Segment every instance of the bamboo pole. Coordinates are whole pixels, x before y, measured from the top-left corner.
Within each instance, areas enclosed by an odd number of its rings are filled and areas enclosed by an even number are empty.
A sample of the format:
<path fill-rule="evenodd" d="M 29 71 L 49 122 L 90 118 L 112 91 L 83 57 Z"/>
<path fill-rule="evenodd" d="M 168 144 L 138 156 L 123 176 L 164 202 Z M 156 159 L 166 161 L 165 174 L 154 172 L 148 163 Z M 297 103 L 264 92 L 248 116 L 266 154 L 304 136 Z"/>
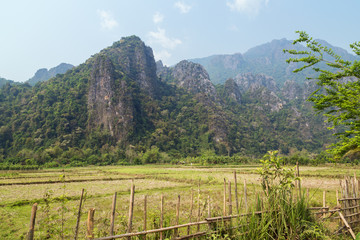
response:
<path fill-rule="evenodd" d="M 356 198 L 357 197 L 356 186 L 356 179 L 357 181 L 356 176 L 356 172 L 354 172 L 353 183 L 353 197 Z"/>
<path fill-rule="evenodd" d="M 247 186 L 246 179 L 244 179 L 244 198 L 245 206 L 246 214 L 248 211 L 247 196 Z"/>
<path fill-rule="evenodd" d="M 229 197 L 229 215 L 232 215 L 232 201 L 231 186 L 231 182 L 229 179 L 228 184 L 229 191 L 228 189 L 229 195 L 228 193 Z"/>
<path fill-rule="evenodd" d="M 346 176 L 345 181 L 345 190 L 346 198 L 349 198 L 350 196 L 350 192 L 349 181 L 348 176 Z M 345 218 L 347 215 L 351 215 L 353 213 L 352 209 L 348 209 L 350 210 L 346 210 L 344 214 L 345 214 Z M 352 203 L 351 205 L 350 201 L 345 201 L 345 202 L 347 206 L 345 207 L 351 207 Z M 350 216 L 349 219 L 350 222 L 354 219 Z"/>
<path fill-rule="evenodd" d="M 228 184 L 228 190 L 229 206 L 229 214 L 231 217 L 232 213 L 232 201 L 231 186 L 231 182 L 229 179 Z M 229 234 L 232 235 L 232 220 L 230 220 L 229 225 Z"/>
<path fill-rule="evenodd" d="M 210 217 L 211 219 L 211 210 L 210 199 L 210 195 L 208 195 L 208 199 L 207 203 L 209 204 L 207 204 L 208 210 L 208 214 L 207 214 L 209 219 Z M 211 226 L 210 223 L 208 224 L 209 230 L 211 230 Z"/>
<path fill-rule="evenodd" d="M 145 231 L 128 233 L 117 235 L 105 237 L 97 238 L 93 240 L 108 240 L 126 237 L 132 237 L 146 234 L 162 232 L 172 230 L 178 228 L 189 227 L 187 226 L 201 225 L 208 224 L 212 222 L 227 221 L 231 220 L 229 219 L 237 218 L 245 216 L 251 216 L 252 214 L 259 215 L 263 214 L 265 212 L 252 212 L 254 213 L 236 215 L 207 218 L 204 221 L 196 222 L 189 223 L 176 226 L 172 226 L 163 228 L 149 230 Z"/>
<path fill-rule="evenodd" d="M 192 222 L 192 218 L 193 204 L 193 197 L 194 193 L 193 195 L 193 190 L 191 190 L 191 198 L 190 207 L 189 222 L 190 223 Z M 188 236 L 190 233 L 190 225 L 189 225 L 187 231 Z"/>
<path fill-rule="evenodd" d="M 94 237 L 93 231 L 94 227 L 94 220 L 95 208 L 90 208 L 88 212 L 87 227 L 87 235 L 88 239 L 93 239 Z"/>
<path fill-rule="evenodd" d="M 110 230 L 109 234 L 112 235 L 114 235 L 114 226 L 115 218 L 116 208 L 116 204 L 117 192 L 115 192 L 113 197 L 112 206 L 111 218 L 110 223 Z"/>
<path fill-rule="evenodd" d="M 337 206 L 340 206 L 339 197 L 339 192 L 340 191 L 336 190 L 336 202 Z"/>
<path fill-rule="evenodd" d="M 180 195 L 178 195 L 178 199 L 176 209 L 176 225 L 179 225 L 179 221 L 180 207 Z M 179 236 L 178 231 L 178 229 L 175 229 L 174 233 L 175 237 L 178 237 Z"/>
<path fill-rule="evenodd" d="M 143 230 L 146 231 L 147 227 L 147 195 L 145 195 L 144 198 L 144 221 Z"/>
<path fill-rule="evenodd" d="M 146 232 L 147 226 L 147 195 L 145 195 L 144 198 L 144 220 L 143 231 Z M 146 240 L 146 234 L 144 234 L 143 239 Z"/>
<path fill-rule="evenodd" d="M 296 162 L 297 176 L 299 179 L 297 180 L 298 184 L 299 198 L 301 198 L 301 184 L 300 179 L 299 166 L 298 161 Z"/>
<path fill-rule="evenodd" d="M 198 206 L 197 219 L 198 223 L 200 220 L 200 207 L 201 209 L 200 202 L 200 181 L 199 179 L 198 188 Z M 200 225 L 197 225 L 197 231 L 200 231 Z"/>
<path fill-rule="evenodd" d="M 226 216 L 226 200 L 227 202 L 226 197 L 226 180 L 224 177 L 224 191 L 223 195 L 224 193 L 223 198 L 223 215 Z"/>
<path fill-rule="evenodd" d="M 238 197 L 237 184 L 237 180 L 236 171 L 234 171 L 234 192 L 235 196 L 236 208 L 236 214 L 239 214 L 239 206 Z"/>
<path fill-rule="evenodd" d="M 325 209 L 326 205 L 326 192 L 324 189 L 323 194 L 323 206 Z M 325 214 L 326 210 L 324 210 L 323 216 L 325 219 L 326 216 L 326 212 Z"/>
<path fill-rule="evenodd" d="M 159 225 L 161 225 L 158 227 L 163 228 L 163 223 L 164 207 L 164 197 L 162 193 L 161 197 L 161 201 L 160 212 L 161 216 L 160 214 L 160 223 Z M 164 239 L 163 238 L 163 232 L 160 232 L 160 240 Z"/>
<path fill-rule="evenodd" d="M 80 198 L 79 207 L 78 209 L 77 220 L 75 229 L 74 240 L 77 240 L 78 231 L 80 220 L 81 214 L 82 202 L 84 193 L 84 189 L 83 188 L 81 194 Z"/>
<path fill-rule="evenodd" d="M 356 239 L 356 237 L 353 231 L 352 230 L 352 229 L 346 220 L 341 212 L 339 212 L 339 215 L 342 220 L 344 223 L 347 229 L 353 238 L 354 239 Z"/>
<path fill-rule="evenodd" d="M 133 179 L 130 191 L 131 190 L 130 194 L 129 211 L 128 226 L 127 231 L 129 234 L 132 230 L 133 210 L 134 212 L 134 201 L 135 187 Z"/>
<path fill-rule="evenodd" d="M 39 204 L 35 203 L 34 203 L 32 207 L 31 212 L 30 222 L 28 234 L 27 239 L 29 240 L 33 240 L 34 238 L 35 218 L 36 220 L 37 205 Z"/>

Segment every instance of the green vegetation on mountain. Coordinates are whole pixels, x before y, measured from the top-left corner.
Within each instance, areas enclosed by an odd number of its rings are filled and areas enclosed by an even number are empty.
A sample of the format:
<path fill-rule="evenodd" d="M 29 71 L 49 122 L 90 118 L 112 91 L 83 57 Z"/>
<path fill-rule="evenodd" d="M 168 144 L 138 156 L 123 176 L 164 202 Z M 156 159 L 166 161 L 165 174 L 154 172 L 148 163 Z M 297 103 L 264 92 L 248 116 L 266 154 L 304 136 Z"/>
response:
<path fill-rule="evenodd" d="M 5 85 L 8 84 L 15 84 L 15 82 L 14 81 L 3 78 L 0 77 L 0 88 Z"/>
<path fill-rule="evenodd" d="M 304 85 L 302 91 L 293 91 L 294 85 L 287 85 L 287 89 L 277 87 L 275 79 L 264 75 L 242 75 L 229 80 L 223 85 L 214 86 L 211 82 L 209 75 L 201 65 L 184 61 L 171 68 L 156 64 L 151 49 L 135 36 L 123 38 L 111 46 L 94 55 L 84 63 L 45 82 L 40 83 L 32 87 L 27 84 L 13 85 L 7 84 L 0 91 L 0 162 L 3 167 L 15 164 L 20 166 L 33 165 L 58 166 L 63 165 L 80 166 L 88 164 L 133 164 L 178 161 L 185 158 L 195 158 L 201 161 L 208 161 L 210 156 L 224 156 L 216 162 L 231 161 L 235 163 L 244 161 L 244 156 L 251 157 L 261 156 L 271 149 L 280 149 L 283 154 L 290 154 L 300 151 L 319 152 L 333 140 L 321 116 L 316 116 L 311 110 L 311 105 L 305 102 L 307 92 L 311 92 L 312 84 Z"/>
<path fill-rule="evenodd" d="M 301 62 L 305 64 L 294 72 L 300 72 L 311 67 L 319 75 L 316 77 L 317 81 L 318 89 L 312 94 L 309 100 L 314 103 L 314 108 L 319 112 L 324 112 L 328 122 L 332 124 L 332 129 L 337 126 L 345 126 L 344 130 L 336 133 L 340 141 L 333 145 L 332 152 L 337 156 L 347 156 L 351 158 L 358 158 L 360 155 L 360 100 L 359 96 L 360 90 L 360 61 L 355 60 L 353 61 L 345 60 L 321 42 L 312 39 L 309 35 L 304 32 L 299 32 L 299 39 L 295 40 L 293 44 L 301 43 L 305 43 L 308 49 L 305 51 L 287 50 L 286 52 L 295 55 L 300 55 L 300 58 L 292 58 L 288 59 L 288 63 L 297 63 Z M 350 45 L 355 54 L 360 55 L 360 41 Z M 324 63 L 336 71 L 330 71 L 319 66 L 318 63 Z M 330 57 L 331 61 L 328 60 Z"/>

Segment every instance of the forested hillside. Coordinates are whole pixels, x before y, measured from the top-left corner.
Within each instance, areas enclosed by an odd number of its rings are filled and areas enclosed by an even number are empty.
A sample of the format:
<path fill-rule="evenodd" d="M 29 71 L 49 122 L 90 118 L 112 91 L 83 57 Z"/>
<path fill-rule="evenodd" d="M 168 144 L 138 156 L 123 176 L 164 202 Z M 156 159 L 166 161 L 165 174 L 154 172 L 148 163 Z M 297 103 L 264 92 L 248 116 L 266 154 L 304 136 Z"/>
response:
<path fill-rule="evenodd" d="M 124 38 L 89 58 L 86 62 L 66 72 L 33 87 L 26 84 L 12 85 L 7 83 L 0 91 L 0 160 L 4 166 L 13 164 L 54 166 L 65 165 L 148 163 L 172 161 L 182 158 L 217 154 L 225 156 L 260 156 L 272 149 L 278 149 L 285 154 L 303 150 L 318 152 L 324 149 L 325 145 L 333 141 L 331 133 L 326 127 L 321 116 L 316 116 L 306 98 L 315 88 L 311 81 L 304 84 L 289 80 L 280 86 L 275 78 L 262 74 L 241 74 L 226 80 L 224 84 L 214 86 L 205 68 L 199 64 L 186 61 L 182 61 L 173 67 L 164 67 L 161 62 L 155 63 L 152 50 L 136 36 Z"/>

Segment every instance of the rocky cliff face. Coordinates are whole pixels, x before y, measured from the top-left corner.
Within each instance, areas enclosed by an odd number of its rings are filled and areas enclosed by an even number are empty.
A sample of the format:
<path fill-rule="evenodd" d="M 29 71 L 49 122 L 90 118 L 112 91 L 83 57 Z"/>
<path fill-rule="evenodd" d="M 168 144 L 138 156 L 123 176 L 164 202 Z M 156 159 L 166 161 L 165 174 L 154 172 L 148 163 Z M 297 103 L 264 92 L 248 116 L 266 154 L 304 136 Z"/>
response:
<path fill-rule="evenodd" d="M 244 92 L 249 91 L 254 91 L 260 88 L 266 87 L 269 90 L 273 92 L 278 92 L 279 90 L 275 81 L 273 78 L 268 76 L 264 74 L 255 74 L 248 73 L 244 74 L 241 74 L 237 75 L 234 79 L 235 81 L 238 85 Z"/>
<path fill-rule="evenodd" d="M 88 102 L 89 121 L 88 128 L 90 129 L 98 126 L 107 131 L 118 141 L 125 142 L 129 139 L 130 135 L 142 127 L 137 125 L 137 120 L 142 118 L 143 112 L 142 102 L 157 98 L 160 83 L 156 75 L 156 65 L 153 56 L 152 50 L 148 47 L 137 37 L 133 37 L 124 38 L 118 42 L 114 43 L 112 47 L 106 48 L 87 62 L 93 67 L 89 85 Z"/>
<path fill-rule="evenodd" d="M 99 52 L 109 56 L 113 63 L 116 68 L 120 70 L 125 74 L 131 79 L 135 81 L 138 85 L 141 91 L 143 91 L 150 95 L 151 97 L 156 98 L 158 91 L 159 86 L 159 82 L 158 78 L 156 74 L 156 64 L 154 58 L 152 49 L 144 44 L 139 37 L 135 36 L 129 36 L 131 37 L 122 38 L 120 41 L 116 42 L 110 47 Z"/>
<path fill-rule="evenodd" d="M 202 93 L 212 97 L 216 97 L 216 91 L 214 86 L 210 80 L 209 76 L 205 69 L 199 64 L 194 63 L 184 60 L 179 63 L 175 65 L 175 67 L 171 69 L 171 75 L 175 80 L 175 84 L 180 87 L 185 89 L 193 94 L 197 94 Z"/>
<path fill-rule="evenodd" d="M 290 100 L 299 99 L 305 100 L 304 97 L 305 97 L 304 94 L 303 86 L 301 86 L 297 83 L 295 81 L 289 80 L 285 82 L 283 87 L 281 90 L 283 96 L 286 100 Z"/>
<path fill-rule="evenodd" d="M 224 87 L 225 94 L 231 99 L 237 103 L 241 104 L 242 94 L 241 95 L 241 90 L 237 83 L 236 83 L 234 79 L 230 78 L 225 82 Z"/>
<path fill-rule="evenodd" d="M 88 111 L 89 115 L 88 124 L 88 129 L 98 128 L 99 127 L 105 131 L 109 132 L 111 136 L 115 137 L 119 141 L 125 141 L 127 135 L 133 128 L 133 108 L 131 92 L 128 91 L 127 82 L 121 79 L 117 87 L 116 84 L 116 74 L 114 66 L 109 58 L 105 55 L 98 55 L 95 59 L 89 84 L 88 101 Z"/>

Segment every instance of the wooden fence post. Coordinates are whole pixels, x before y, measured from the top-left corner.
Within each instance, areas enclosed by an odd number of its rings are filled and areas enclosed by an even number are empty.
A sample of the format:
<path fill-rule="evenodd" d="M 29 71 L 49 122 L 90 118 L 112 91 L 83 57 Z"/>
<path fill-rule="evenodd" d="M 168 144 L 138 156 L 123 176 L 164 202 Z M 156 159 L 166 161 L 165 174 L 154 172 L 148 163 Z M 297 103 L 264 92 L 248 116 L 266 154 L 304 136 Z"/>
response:
<path fill-rule="evenodd" d="M 34 238 L 34 233 L 35 223 L 37 208 L 37 203 L 34 203 L 31 210 L 30 224 L 29 229 L 28 235 L 27 239 L 29 240 L 33 240 Z"/>
<path fill-rule="evenodd" d="M 127 232 L 130 233 L 131 233 L 132 229 L 133 209 L 134 211 L 134 199 L 135 189 L 134 180 L 132 180 L 132 182 L 130 196 L 129 210 L 128 227 Z M 131 239 L 130 237 L 127 239 Z"/>
<path fill-rule="evenodd" d="M 238 197 L 237 184 L 237 180 L 236 171 L 234 171 L 234 190 L 236 205 L 236 214 L 239 214 L 239 208 Z"/>
<path fill-rule="evenodd" d="M 114 235 L 114 226 L 115 218 L 116 208 L 116 204 L 117 192 L 115 192 L 113 197 L 112 208 L 111 216 L 110 225 L 110 233 L 109 231 L 110 236 Z"/>
<path fill-rule="evenodd" d="M 297 181 L 298 185 L 299 196 L 299 200 L 301 197 L 301 183 L 299 178 Z M 300 178 L 299 167 L 298 160 L 296 163 L 297 175 L 297 177 Z"/>
<path fill-rule="evenodd" d="M 244 198 L 246 213 L 248 212 L 247 196 L 247 188 L 246 179 L 244 179 Z"/>
<path fill-rule="evenodd" d="M 326 210 L 325 207 L 326 209 L 326 192 L 324 189 L 323 194 L 323 213 L 324 211 L 323 215 L 324 219 L 326 216 L 326 212 L 325 214 Z"/>
<path fill-rule="evenodd" d="M 224 188 L 223 203 L 223 216 L 226 216 L 226 180 L 224 177 Z"/>
<path fill-rule="evenodd" d="M 161 198 L 161 204 L 160 209 L 161 213 L 160 220 L 160 226 L 158 227 L 163 228 L 163 221 L 164 205 L 164 197 L 162 193 Z M 160 232 L 160 240 L 164 239 L 163 238 L 163 232 Z"/>
<path fill-rule="evenodd" d="M 228 185 L 229 190 L 228 188 L 229 195 L 228 193 L 229 197 L 229 214 L 231 217 L 232 213 L 232 201 L 231 186 L 231 182 L 229 179 L 228 184 Z M 229 224 L 229 234 L 232 235 L 232 219 L 230 219 Z"/>
<path fill-rule="evenodd" d="M 179 225 L 179 221 L 180 207 L 180 195 L 178 195 L 178 199 L 176 209 L 176 225 Z M 178 235 L 178 231 L 177 227 L 174 231 L 175 238 L 176 237 L 178 237 L 179 233 Z"/>
<path fill-rule="evenodd" d="M 143 230 L 146 231 L 147 227 L 147 195 L 145 195 L 144 198 L 144 223 Z"/>
<path fill-rule="evenodd" d="M 94 227 L 94 218 L 95 208 L 90 208 L 88 212 L 87 227 L 87 235 L 88 239 L 93 239 L 94 237 L 93 231 Z"/>
<path fill-rule="evenodd" d="M 201 221 L 200 220 L 200 207 L 201 209 L 200 202 L 200 181 L 199 179 L 198 188 L 198 209 L 197 218 L 197 222 Z M 200 225 L 197 225 L 197 231 L 200 231 Z"/>
<path fill-rule="evenodd" d="M 75 229 L 74 240 L 77 240 L 78 231 L 80 220 L 81 215 L 82 201 L 83 199 L 84 189 L 82 189 L 80 200 L 79 205 L 77 217 L 77 220 Z"/>
<path fill-rule="evenodd" d="M 211 210 L 210 199 L 210 195 L 208 195 L 208 201 L 207 199 L 208 207 L 207 205 L 208 209 L 208 218 L 211 218 Z M 209 222 L 208 225 L 209 231 L 211 231 L 211 225 Z"/>
<path fill-rule="evenodd" d="M 211 205 L 210 200 L 210 195 L 208 195 L 208 218 L 212 217 L 211 216 L 211 206 L 210 203 Z"/>
<path fill-rule="evenodd" d="M 232 201 L 231 186 L 231 182 L 229 179 L 228 184 L 229 191 L 228 189 L 229 195 L 229 215 L 232 215 Z"/>
<path fill-rule="evenodd" d="M 193 195 L 193 190 L 191 190 L 191 198 L 190 207 L 189 222 L 190 223 L 192 222 L 192 218 L 193 204 L 193 197 L 194 193 Z M 190 226 L 188 226 L 187 233 L 189 236 L 190 234 Z"/>

